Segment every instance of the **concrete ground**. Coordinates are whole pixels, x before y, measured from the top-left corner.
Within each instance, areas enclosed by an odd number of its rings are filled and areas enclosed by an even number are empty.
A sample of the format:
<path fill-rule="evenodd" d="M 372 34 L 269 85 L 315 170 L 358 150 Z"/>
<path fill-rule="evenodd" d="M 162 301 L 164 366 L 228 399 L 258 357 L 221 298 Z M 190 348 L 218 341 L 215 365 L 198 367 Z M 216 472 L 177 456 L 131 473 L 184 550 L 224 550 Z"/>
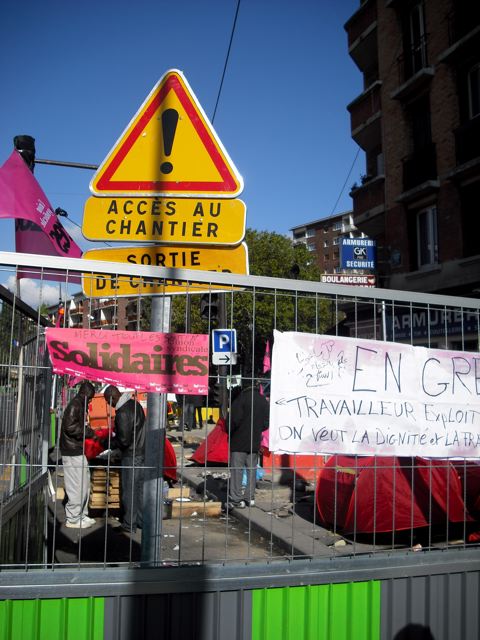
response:
<path fill-rule="evenodd" d="M 270 558 L 281 558 L 285 555 L 271 537 L 267 538 L 245 519 L 223 511 L 212 517 L 204 517 L 199 509 L 195 514 L 163 519 L 161 532 L 162 542 L 160 555 L 163 562 L 176 565 L 196 563 L 215 562 L 264 561 Z M 83 530 L 65 528 L 65 515 L 63 503 L 63 474 L 61 465 L 57 471 L 52 467 L 52 484 L 53 490 L 48 511 L 48 563 L 63 565 L 82 564 L 86 563 L 96 565 L 129 564 L 137 566 L 141 561 L 141 529 L 134 533 L 125 532 L 120 526 L 118 510 L 90 510 L 89 515 L 98 521 L 93 527 Z M 205 432 L 191 431 L 182 447 L 182 432 L 170 429 L 168 435 L 176 451 L 179 468 L 177 487 L 183 486 L 189 493 L 192 500 L 203 501 L 205 495 L 204 486 L 195 487 L 194 474 L 188 474 L 186 465 L 191 464 L 188 458 L 205 436 Z M 214 495 L 205 497 L 208 502 L 217 499 Z M 205 428 L 212 429 L 212 424 Z"/>

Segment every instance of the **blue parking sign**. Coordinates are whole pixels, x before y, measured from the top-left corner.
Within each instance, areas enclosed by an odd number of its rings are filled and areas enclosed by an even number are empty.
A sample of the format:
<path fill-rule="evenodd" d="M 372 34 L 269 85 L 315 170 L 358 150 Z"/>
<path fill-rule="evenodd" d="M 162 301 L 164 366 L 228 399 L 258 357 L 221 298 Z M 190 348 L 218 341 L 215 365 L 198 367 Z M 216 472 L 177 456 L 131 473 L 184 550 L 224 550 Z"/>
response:
<path fill-rule="evenodd" d="M 236 329 L 214 329 L 212 332 L 212 363 L 215 365 L 232 365 L 236 364 L 237 358 Z"/>
<path fill-rule="evenodd" d="M 236 329 L 214 329 L 212 332 L 213 353 L 236 353 L 237 350 L 236 345 Z"/>

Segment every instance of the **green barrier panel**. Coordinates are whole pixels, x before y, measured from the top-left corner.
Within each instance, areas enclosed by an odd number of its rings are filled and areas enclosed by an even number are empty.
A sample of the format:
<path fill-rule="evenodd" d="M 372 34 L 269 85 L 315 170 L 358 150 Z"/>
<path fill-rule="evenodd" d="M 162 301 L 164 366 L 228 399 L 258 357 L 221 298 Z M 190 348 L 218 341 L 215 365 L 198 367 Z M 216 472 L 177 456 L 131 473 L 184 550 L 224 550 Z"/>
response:
<path fill-rule="evenodd" d="M 50 415 L 51 418 L 50 423 L 50 438 L 49 447 L 51 447 L 55 446 L 56 442 L 56 417 L 55 412 L 52 411 Z"/>
<path fill-rule="evenodd" d="M 252 640 L 336 640 L 380 640 L 380 608 L 381 586 L 379 581 L 370 582 L 320 585 L 316 586 L 274 588 L 254 591 L 252 601 Z"/>
<path fill-rule="evenodd" d="M 26 484 L 27 480 L 27 467 L 28 465 L 26 457 L 22 452 L 21 456 L 20 465 L 21 463 L 20 472 L 20 486 L 24 486 Z"/>
<path fill-rule="evenodd" d="M 72 598 L 37 600 L 12 600 L 0 601 L 0 640 L 104 640 L 104 598 L 95 598 Z"/>

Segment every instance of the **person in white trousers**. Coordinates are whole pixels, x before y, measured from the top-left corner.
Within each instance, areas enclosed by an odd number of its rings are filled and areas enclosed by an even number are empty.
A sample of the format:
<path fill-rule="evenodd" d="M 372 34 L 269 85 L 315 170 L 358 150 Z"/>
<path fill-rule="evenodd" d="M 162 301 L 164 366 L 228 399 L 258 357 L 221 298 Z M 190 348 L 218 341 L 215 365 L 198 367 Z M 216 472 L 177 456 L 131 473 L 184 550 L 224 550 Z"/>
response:
<path fill-rule="evenodd" d="M 80 385 L 77 395 L 72 399 L 65 409 L 61 426 L 60 444 L 64 473 L 64 482 L 67 499 L 65 510 L 66 519 L 65 526 L 69 528 L 87 529 L 95 525 L 95 520 L 88 517 L 88 503 L 90 487 L 90 475 L 87 458 L 84 453 L 84 444 L 85 438 L 95 438 L 95 433 L 87 424 L 88 404 L 95 394 L 95 388 L 90 382 L 84 381 Z"/>

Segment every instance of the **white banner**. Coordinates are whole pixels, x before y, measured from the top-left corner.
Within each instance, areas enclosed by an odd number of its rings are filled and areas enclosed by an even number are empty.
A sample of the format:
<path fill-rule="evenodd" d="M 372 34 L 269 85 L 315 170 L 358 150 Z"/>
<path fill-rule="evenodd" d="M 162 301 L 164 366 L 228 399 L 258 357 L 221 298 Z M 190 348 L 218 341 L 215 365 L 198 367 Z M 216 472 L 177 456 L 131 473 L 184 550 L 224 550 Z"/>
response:
<path fill-rule="evenodd" d="M 291 332 L 283 333 L 275 331 L 273 348 L 270 408 L 270 449 L 275 452 L 292 453 L 352 454 L 436 457 L 480 457 L 480 355 L 475 353 L 429 349 L 396 343 Z"/>

